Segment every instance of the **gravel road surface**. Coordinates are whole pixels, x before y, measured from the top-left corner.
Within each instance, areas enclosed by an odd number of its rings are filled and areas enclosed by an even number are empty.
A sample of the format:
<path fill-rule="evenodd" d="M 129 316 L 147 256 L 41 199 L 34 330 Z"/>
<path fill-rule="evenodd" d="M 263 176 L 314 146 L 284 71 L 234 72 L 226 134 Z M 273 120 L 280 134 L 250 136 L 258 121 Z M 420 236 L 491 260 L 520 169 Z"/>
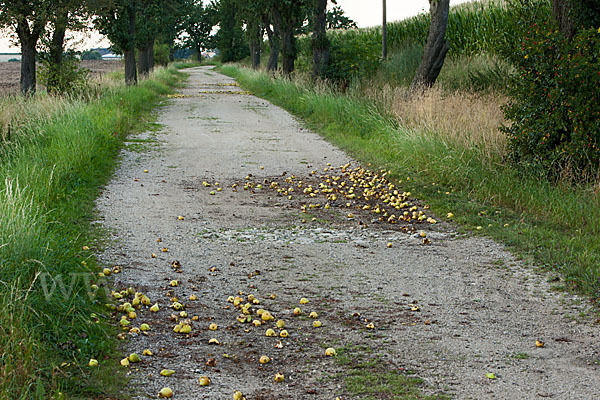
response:
<path fill-rule="evenodd" d="M 132 287 L 160 305 L 157 313 L 142 305 L 128 328 L 149 324 L 148 333 L 124 333 L 123 354 L 138 353 L 143 361 L 129 366 L 132 383 L 129 394 L 136 399 L 156 398 L 162 387 L 171 387 L 175 399 L 231 399 L 237 389 L 248 399 L 340 399 L 363 398 L 351 389 L 358 382 L 373 390 L 377 377 L 420 377 L 424 394 L 463 399 L 600 399 L 600 328 L 590 318 L 585 300 L 552 291 L 546 277 L 520 265 L 503 247 L 490 240 L 460 235 L 442 217 L 431 215 L 425 204 L 407 195 L 406 204 L 438 223 L 388 223 L 375 212 L 376 202 L 366 211 L 353 197 L 330 200 L 325 183 L 337 176 L 350 182 L 362 173 L 358 163 L 305 127 L 282 109 L 243 91 L 230 79 L 207 67 L 191 68 L 187 86 L 158 111 L 161 132 L 146 132 L 132 138 L 114 177 L 97 202 L 103 223 L 113 237 L 101 259 L 109 266 L 123 266 L 115 280 L 116 290 Z M 243 317 L 262 320 L 255 312 L 261 307 L 275 318 L 258 326 L 237 321 Z M 284 320 L 287 337 L 282 337 L 274 321 Z M 370 398 L 402 398 L 375 391 Z M 338 357 L 325 357 L 325 348 L 336 348 Z M 227 300 L 230 296 L 244 299 L 238 307 Z M 208 376 L 212 384 L 201 387 L 199 377 Z M 192 328 L 189 333 L 174 333 L 176 326 Z M 313 328 L 312 310 L 323 326 Z M 171 377 L 159 375 L 164 368 L 176 371 Z M 369 179 L 382 179 L 382 173 L 375 170 Z M 284 374 L 284 382 L 274 382 L 276 373 Z M 267 328 L 272 328 L 277 337 L 266 337 Z M 267 364 L 258 362 L 263 354 L 271 359 Z M 301 308 L 302 315 L 294 316 L 295 307 Z M 182 316 L 174 297 L 187 314 Z M 148 348 L 154 355 L 141 355 Z M 241 307 L 250 304 L 245 315 Z"/>

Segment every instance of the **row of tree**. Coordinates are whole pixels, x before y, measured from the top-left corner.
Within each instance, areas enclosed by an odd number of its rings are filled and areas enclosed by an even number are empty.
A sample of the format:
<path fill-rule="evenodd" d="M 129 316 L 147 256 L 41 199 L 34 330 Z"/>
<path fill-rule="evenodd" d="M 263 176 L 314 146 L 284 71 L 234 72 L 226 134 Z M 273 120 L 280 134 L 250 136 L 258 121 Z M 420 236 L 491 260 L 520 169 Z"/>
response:
<path fill-rule="evenodd" d="M 311 34 L 313 77 L 326 77 L 330 59 L 330 42 L 327 36 L 327 30 L 356 27 L 355 23 L 343 15 L 343 11 L 337 6 L 328 11 L 328 0 L 221 0 L 210 5 L 217 7 L 215 12 L 221 29 L 216 36 L 216 46 L 221 50 L 222 62 L 234 61 L 250 54 L 253 68 L 259 68 L 261 45 L 266 34 L 270 50 L 267 65 L 268 70 L 278 69 L 278 60 L 281 59 L 281 71 L 288 76 L 294 69 L 294 64 L 297 56 L 296 37 L 301 34 Z M 445 35 L 448 20 L 449 0 L 431 1 L 431 14 L 431 27 L 425 48 L 423 60 L 413 82 L 413 89 L 431 86 L 435 81 L 440 71 L 449 48 Z M 248 44 L 249 54 L 240 44 L 244 39 Z M 385 33 L 385 5 L 387 0 L 383 0 L 384 22 L 383 32 Z M 384 51 L 383 58 L 386 58 L 384 42 Z"/>
<path fill-rule="evenodd" d="M 21 72 L 21 91 L 26 94 L 35 91 L 37 49 L 44 49 L 48 66 L 56 71 L 51 77 L 60 75 L 65 44 L 65 35 L 68 30 L 96 29 L 110 40 L 114 51 L 124 54 L 125 63 L 125 80 L 128 85 L 137 83 L 138 75 L 146 76 L 154 65 L 154 47 L 157 40 L 173 49 L 177 38 L 196 52 L 198 60 L 203 49 L 218 47 L 223 62 L 238 60 L 250 55 L 253 67 L 259 68 L 263 38 L 267 36 L 269 51 L 268 70 L 277 70 L 280 58 L 282 72 L 288 76 L 293 70 L 297 56 L 296 37 L 301 34 L 312 34 L 313 74 L 316 78 L 325 76 L 330 60 L 330 43 L 325 31 L 332 29 L 355 27 L 354 22 L 345 17 L 339 6 L 327 11 L 328 0 L 213 0 L 207 4 L 200 0 L 80 0 L 0 0 L 0 26 L 11 31 L 22 49 Z M 423 61 L 415 79 L 415 85 L 432 85 L 440 69 L 449 46 L 444 38 L 448 14 L 448 0 L 431 1 L 432 23 Z M 49 79 L 47 86 L 52 90 L 53 82 Z"/>
<path fill-rule="evenodd" d="M 177 39 L 184 46 L 192 49 L 199 60 L 204 49 L 219 48 L 223 62 L 238 60 L 250 55 L 254 68 L 259 67 L 264 36 L 268 39 L 269 51 L 268 70 L 275 70 L 280 67 L 284 74 L 292 73 L 297 55 L 296 35 L 312 33 L 314 76 L 324 76 L 329 60 L 329 43 L 325 30 L 356 27 L 355 23 L 346 17 L 339 6 L 327 11 L 328 0 L 213 0 L 209 3 L 198 0 L 27 0 L 0 0 L 0 28 L 11 33 L 22 50 L 20 90 L 25 94 L 34 93 L 36 86 L 36 61 L 39 49 L 43 52 L 45 65 L 52 70 L 46 83 L 49 90 L 58 87 L 58 82 L 53 82 L 52 77 L 58 78 L 64 66 L 65 38 L 68 31 L 97 30 L 110 40 L 113 50 L 124 55 L 125 65 L 125 80 L 128 85 L 137 84 L 138 76 L 146 76 L 154 66 L 154 47 L 156 42 L 167 44 L 172 50 Z"/>
<path fill-rule="evenodd" d="M 217 2 L 213 2 L 211 6 L 216 6 L 220 29 L 216 36 L 216 45 L 221 51 L 222 61 L 227 62 L 242 58 L 246 54 L 250 54 L 253 68 L 258 68 L 260 64 L 263 39 L 266 35 L 269 48 L 268 70 L 278 70 L 278 61 L 281 57 L 281 71 L 288 76 L 294 69 L 294 64 L 297 57 L 296 37 L 301 34 L 312 34 L 314 76 L 324 76 L 329 60 L 329 41 L 326 34 L 326 29 L 344 29 L 356 27 L 355 23 L 345 16 L 340 7 L 335 7 L 331 10 L 327 10 L 328 0 L 221 0 Z M 247 43 L 248 53 L 244 47 L 241 42 Z"/>
<path fill-rule="evenodd" d="M 10 32 L 14 40 L 21 48 L 21 68 L 20 89 L 25 94 L 34 93 L 36 86 L 36 61 L 39 57 L 38 50 L 42 49 L 49 68 L 59 72 L 63 66 L 63 56 L 65 52 L 65 38 L 68 31 L 87 31 L 95 29 L 106 36 L 110 40 L 113 50 L 124 55 L 125 61 L 125 77 L 127 84 L 137 84 L 138 74 L 147 75 L 154 65 L 154 47 L 156 42 L 167 44 L 172 50 L 178 37 L 188 46 L 194 48 L 199 52 L 206 47 L 208 37 L 216 22 L 211 13 L 217 7 L 204 7 L 201 0 L 51 0 L 8 0 L 0 2 L 0 29 Z M 49 90 L 54 86 L 51 80 L 47 82 Z M 58 72 L 48 76 L 59 76 Z"/>

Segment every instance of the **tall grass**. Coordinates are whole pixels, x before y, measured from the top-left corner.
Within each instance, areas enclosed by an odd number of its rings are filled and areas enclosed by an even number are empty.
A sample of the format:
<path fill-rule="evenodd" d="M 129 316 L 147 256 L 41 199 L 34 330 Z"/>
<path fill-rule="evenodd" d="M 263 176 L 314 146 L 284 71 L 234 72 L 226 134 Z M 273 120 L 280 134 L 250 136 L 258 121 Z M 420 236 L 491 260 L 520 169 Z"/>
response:
<path fill-rule="evenodd" d="M 111 354 L 115 346 L 111 327 L 102 321 L 98 323 L 89 316 L 93 313 L 103 316 L 102 297 L 90 298 L 88 293 L 97 271 L 93 253 L 82 246 L 92 244 L 95 234 L 90 224 L 94 214 L 94 200 L 100 187 L 110 176 L 123 139 L 157 103 L 161 95 L 168 93 L 180 77 L 174 70 L 159 70 L 133 89 L 112 83 L 98 90 L 95 100 L 88 96 L 60 98 L 40 94 L 28 99 L 14 98 L 12 103 L 3 103 L 2 121 L 10 122 L 11 133 L 0 146 L 0 355 L 0 399 L 48 399 L 61 391 L 76 396 L 110 393 L 112 387 L 86 368 L 87 360 Z M 60 285 L 52 295 L 46 295 L 44 285 L 61 278 L 68 292 L 62 293 Z"/>
<path fill-rule="evenodd" d="M 407 187 L 423 200 L 429 202 L 438 215 L 454 212 L 455 221 L 467 229 L 493 237 L 504 242 L 518 253 L 562 277 L 564 286 L 587 294 L 596 298 L 600 297 L 600 216 L 600 195 L 591 187 L 574 188 L 552 184 L 527 175 L 504 163 L 501 156 L 486 157 L 479 147 L 439 133 L 435 130 L 417 128 L 409 129 L 396 119 L 381 110 L 372 102 L 321 90 L 317 92 L 308 86 L 302 86 L 288 80 L 276 80 L 263 73 L 227 66 L 221 70 L 237 79 L 243 87 L 287 109 L 305 120 L 331 141 L 347 151 L 361 162 L 370 162 L 379 167 L 390 169 L 397 178 L 411 177 Z"/>
<path fill-rule="evenodd" d="M 499 131 L 499 126 L 505 121 L 501 107 L 503 96 L 496 93 L 472 93 L 464 91 L 446 92 L 439 88 L 434 88 L 420 95 L 408 94 L 406 88 L 389 85 L 378 86 L 366 84 L 355 93 L 348 93 L 354 97 L 361 96 L 378 104 L 379 108 L 395 116 L 401 126 L 407 129 L 421 132 L 461 147 L 477 150 L 485 161 L 492 162 L 501 159 L 506 152 L 507 146 L 506 135 Z"/>
<path fill-rule="evenodd" d="M 33 125 L 48 123 L 52 117 L 61 112 L 69 104 L 69 100 L 58 97 L 48 95 L 43 92 L 34 97 L 26 97 L 19 95 L 11 95 L 4 97 L 0 97 L 0 146 L 4 143 L 15 139 L 15 135 L 25 133 L 29 134 L 34 133 Z M 26 126 L 31 127 L 30 129 L 25 128 Z"/>

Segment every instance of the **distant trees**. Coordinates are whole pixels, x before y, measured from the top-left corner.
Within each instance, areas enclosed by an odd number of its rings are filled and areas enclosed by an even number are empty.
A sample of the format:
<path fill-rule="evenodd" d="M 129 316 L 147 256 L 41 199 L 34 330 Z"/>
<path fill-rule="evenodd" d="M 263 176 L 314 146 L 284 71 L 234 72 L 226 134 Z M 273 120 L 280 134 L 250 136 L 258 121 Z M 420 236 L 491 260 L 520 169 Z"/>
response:
<path fill-rule="evenodd" d="M 212 0 L 209 4 L 202 0 L 27 0 L 0 0 L 0 27 L 11 31 L 21 47 L 21 92 L 34 93 L 36 85 L 36 61 L 40 48 L 44 69 L 44 82 L 49 90 L 59 88 L 67 75 L 61 73 L 64 68 L 76 65 L 71 57 L 68 65 L 64 64 L 65 50 L 65 35 L 67 31 L 93 27 L 109 39 L 113 50 L 125 56 L 125 80 L 128 85 L 136 84 L 139 76 L 146 76 L 153 69 L 155 48 L 158 44 L 163 59 L 168 51 L 172 55 L 176 39 L 193 50 L 200 61 L 203 49 L 218 47 L 223 62 L 239 60 L 250 54 L 253 68 L 259 68 L 265 35 L 269 45 L 268 70 L 277 70 L 281 56 L 281 69 L 284 74 L 292 74 L 297 56 L 296 37 L 300 34 L 312 34 L 314 77 L 325 77 L 329 62 L 329 41 L 326 33 L 327 29 L 342 29 L 356 26 L 339 7 L 327 10 L 328 0 Z M 89 59 L 92 53 L 83 53 L 82 58 Z"/>
<path fill-rule="evenodd" d="M 138 71 L 140 75 L 147 76 L 154 66 L 155 43 L 160 40 L 173 47 L 174 41 L 182 30 L 184 21 L 188 16 L 188 11 L 187 7 L 191 0 L 172 0 L 168 1 L 156 0 L 141 0 L 136 11 L 136 45 L 138 56 Z"/>
<path fill-rule="evenodd" d="M 204 6 L 202 0 L 187 0 L 185 6 L 185 15 L 182 21 L 182 32 L 186 34 L 183 40 L 185 45 L 194 50 L 197 60 L 201 61 L 203 49 L 212 48 L 214 45 L 214 39 L 211 33 L 214 27 L 217 23 L 217 11 L 212 4 Z"/>
<path fill-rule="evenodd" d="M 236 0 L 222 0 L 213 3 L 217 10 L 217 14 L 219 29 L 215 37 L 216 45 L 219 49 L 221 54 L 221 61 L 226 62 L 241 60 L 249 54 L 248 47 L 246 43 L 240 11 L 240 6 Z"/>
<path fill-rule="evenodd" d="M 253 68 L 256 69 L 260 66 L 261 52 L 261 46 L 263 42 L 263 38 L 265 31 L 264 17 L 267 4 L 267 0 L 257 0 L 253 1 L 241 0 L 236 1 L 240 21 L 246 26 L 245 32 L 246 38 L 249 45 L 249 51 Z"/>
<path fill-rule="evenodd" d="M 102 60 L 102 56 L 99 51 L 93 50 L 86 50 L 88 51 L 83 51 L 81 55 L 81 60 Z"/>
<path fill-rule="evenodd" d="M 185 15 L 187 0 L 172 0 L 167 2 L 159 0 L 91 0 L 93 4 L 90 11 L 93 16 L 93 26 L 110 40 L 115 50 L 124 54 L 125 62 L 125 81 L 129 85 L 137 84 L 138 72 L 142 76 L 147 76 L 154 65 L 154 48 L 156 40 L 161 37 L 167 42 L 172 44 L 181 29 Z M 138 57 L 136 61 L 136 49 Z"/>
<path fill-rule="evenodd" d="M 352 29 L 358 27 L 356 23 L 345 15 L 343 9 L 338 6 L 334 6 L 331 10 L 327 10 L 326 15 L 326 20 L 327 30 L 348 29 Z M 332 0 L 333 5 L 337 3 L 333 0 Z"/>
<path fill-rule="evenodd" d="M 250 54 L 253 68 L 258 68 L 260 64 L 261 47 L 265 33 L 268 39 L 270 53 L 266 70 L 277 70 L 279 55 L 281 55 L 283 73 L 287 75 L 293 72 L 297 56 L 296 35 L 312 33 L 312 41 L 315 76 L 324 76 L 329 60 L 329 43 L 326 33 L 326 29 L 342 29 L 356 27 L 355 23 L 344 15 L 340 7 L 335 7 L 331 10 L 327 10 L 328 0 L 222 0 L 213 3 L 218 10 L 219 31 L 217 35 L 217 44 L 224 62 L 238 60 Z M 245 36 L 247 49 L 241 50 L 239 40 Z M 241 36 L 242 28 L 245 35 Z"/>
<path fill-rule="evenodd" d="M 139 0 L 107 0 L 96 2 L 93 11 L 94 17 L 93 22 L 96 29 L 107 37 L 118 51 L 124 53 L 125 65 L 125 81 L 127 85 L 133 85 L 137 84 L 138 79 L 135 56 L 136 42 L 136 13 Z"/>

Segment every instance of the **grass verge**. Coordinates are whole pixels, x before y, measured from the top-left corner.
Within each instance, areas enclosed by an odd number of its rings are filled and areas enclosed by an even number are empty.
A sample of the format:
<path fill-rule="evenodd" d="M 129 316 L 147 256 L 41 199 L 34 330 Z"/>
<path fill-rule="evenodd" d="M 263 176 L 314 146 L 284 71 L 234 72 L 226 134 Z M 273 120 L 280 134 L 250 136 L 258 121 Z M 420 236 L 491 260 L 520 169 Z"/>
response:
<path fill-rule="evenodd" d="M 396 118 L 381 112 L 373 103 L 340 95 L 324 88 L 308 88 L 287 80 L 275 79 L 266 74 L 234 66 L 223 66 L 222 72 L 237 79 L 242 87 L 283 107 L 303 119 L 326 138 L 363 163 L 371 163 L 390 170 L 397 181 L 418 198 L 429 203 L 436 215 L 443 216 L 450 212 L 454 214 L 453 221 L 464 230 L 491 237 L 504 243 L 524 259 L 555 273 L 552 279 L 558 287 L 584 293 L 594 299 L 600 298 L 600 196 L 592 187 L 574 187 L 557 185 L 529 176 L 503 162 L 500 156 L 492 157 L 483 153 L 475 147 L 465 147 L 452 141 L 445 140 L 429 130 L 411 130 L 401 127 Z"/>
<path fill-rule="evenodd" d="M 103 398 L 117 392 L 122 380 L 113 362 L 106 362 L 116 351 L 115 331 L 105 316 L 103 290 L 92 292 L 91 286 L 98 278 L 93 245 L 99 230 L 93 228 L 94 204 L 100 186 L 106 183 L 115 167 L 117 156 L 127 134 L 143 127 L 153 109 L 164 95 L 170 92 L 183 75 L 172 68 L 159 70 L 135 87 L 115 86 L 108 88 L 95 100 L 54 98 L 41 94 L 25 100 L 23 110 L 39 110 L 39 102 L 48 103 L 49 114 L 40 113 L 23 119 L 21 124 L 12 127 L 10 140 L 0 144 L 0 399 Z M 90 358 L 99 359 L 100 367 L 91 369 L 87 365 Z"/>
<path fill-rule="evenodd" d="M 345 369 L 343 376 L 346 392 L 354 398 L 366 400 L 384 399 L 423 400 L 441 400 L 450 398 L 445 395 L 426 395 L 422 394 L 423 380 L 413 376 L 413 372 L 396 367 L 383 360 L 381 356 L 374 353 L 372 349 L 364 346 L 351 346 L 337 349 L 336 362 Z"/>

